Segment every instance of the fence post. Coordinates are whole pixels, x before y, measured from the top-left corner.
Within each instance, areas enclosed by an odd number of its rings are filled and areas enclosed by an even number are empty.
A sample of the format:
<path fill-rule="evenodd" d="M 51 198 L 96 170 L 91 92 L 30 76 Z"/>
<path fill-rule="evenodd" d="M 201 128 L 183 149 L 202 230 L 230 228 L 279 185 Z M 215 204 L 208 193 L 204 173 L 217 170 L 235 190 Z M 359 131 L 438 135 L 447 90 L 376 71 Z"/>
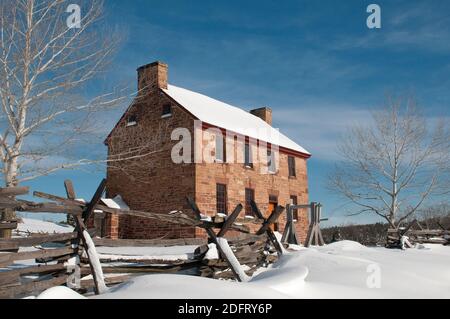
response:
<path fill-rule="evenodd" d="M 281 242 L 283 243 L 287 243 L 295 245 L 299 245 L 299 243 L 296 232 L 294 220 L 293 215 L 293 210 L 297 208 L 296 205 L 288 204 L 286 208 L 287 214 L 287 221 L 286 225 Z"/>
<path fill-rule="evenodd" d="M 280 206 L 277 207 L 270 217 L 266 219 L 254 201 L 251 201 L 251 207 L 255 215 L 260 219 L 264 221 L 262 228 L 257 232 L 257 235 L 262 235 L 265 231 L 270 241 L 271 241 L 277 252 L 278 256 L 281 256 L 283 253 L 283 248 L 282 246 L 271 229 L 270 226 L 277 221 L 279 217 L 284 210 L 284 208 Z"/>
<path fill-rule="evenodd" d="M 96 252 L 93 242 L 88 233 L 84 223 L 82 217 L 78 216 L 75 216 L 76 229 L 78 233 L 78 237 L 75 243 L 78 249 L 81 241 L 88 258 L 91 271 L 94 283 L 94 290 L 97 295 L 101 294 L 105 292 L 107 288 L 104 282 L 104 279 L 100 261 Z M 88 206 L 86 210 L 83 215 L 89 217 L 90 214 L 84 214 L 87 212 L 92 211 L 99 200 L 98 194 L 100 193 L 100 197 L 104 189 L 104 182 L 103 180 L 93 198 L 96 202 L 93 206 L 91 202 Z M 69 179 L 64 182 L 68 199 L 75 199 L 76 197 L 74 188 L 72 183 Z"/>
<path fill-rule="evenodd" d="M 234 255 L 232 252 L 230 256 L 229 247 L 226 246 L 223 241 L 219 239 L 214 231 L 211 227 L 204 227 L 212 243 L 216 245 L 217 249 L 220 254 L 225 260 L 232 271 L 233 274 L 237 281 L 240 282 L 246 281 L 246 279 L 243 275 L 242 267 L 239 263 L 235 258 L 231 259 Z M 191 208 L 195 214 L 197 220 L 201 220 L 202 213 L 193 199 L 187 197 L 186 199 Z M 235 211 L 233 218 L 238 216 L 236 212 L 241 210 L 243 206 L 238 206 Z"/>

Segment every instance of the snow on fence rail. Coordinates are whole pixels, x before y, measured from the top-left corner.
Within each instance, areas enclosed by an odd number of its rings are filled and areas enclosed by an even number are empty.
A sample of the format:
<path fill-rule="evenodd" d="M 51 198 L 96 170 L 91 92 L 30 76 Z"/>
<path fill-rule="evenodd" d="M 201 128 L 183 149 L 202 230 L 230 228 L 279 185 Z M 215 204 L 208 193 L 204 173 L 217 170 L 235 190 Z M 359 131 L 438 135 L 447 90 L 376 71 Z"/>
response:
<path fill-rule="evenodd" d="M 389 228 L 387 238 L 387 247 L 394 248 L 402 248 L 404 247 L 403 243 L 406 241 L 411 244 L 415 243 L 426 244 L 430 243 L 433 244 L 437 244 L 450 245 L 450 230 L 445 228 L 441 225 L 439 225 L 441 229 L 436 230 L 424 229 L 421 225 L 419 221 L 413 220 L 407 227 L 395 229 Z M 420 229 L 413 229 L 418 228 Z"/>
<path fill-rule="evenodd" d="M 285 207 L 278 206 L 270 217 L 265 218 L 253 201 L 252 205 L 256 218 L 252 220 L 238 219 L 243 205 L 238 205 L 229 217 L 219 216 L 206 220 L 193 199 L 186 198 L 194 213 L 193 217 L 180 212 L 165 214 L 128 210 L 115 209 L 102 204 L 101 200 L 107 182 L 103 180 L 89 203 L 76 200 L 76 195 L 71 181 L 65 181 L 66 198 L 35 191 L 33 196 L 51 201 L 39 203 L 16 199 L 17 196 L 29 194 L 28 188 L 14 188 L 0 189 L 0 211 L 6 210 L 33 213 L 54 213 L 71 215 L 75 225 L 75 231 L 67 234 L 42 235 L 23 238 L 0 239 L 0 273 L 0 298 L 13 298 L 40 292 L 54 286 L 67 284 L 69 279 L 74 275 L 73 262 L 81 268 L 81 275 L 92 274 L 92 280 L 83 282 L 81 289 L 93 286 L 96 295 L 106 291 L 106 284 L 114 284 L 122 282 L 129 277 L 125 276 L 118 278 L 104 278 L 103 273 L 129 273 L 142 271 L 132 267 L 115 267 L 111 265 L 100 266 L 101 259 L 95 250 L 95 244 L 106 245 L 114 245 L 110 239 L 91 239 L 86 225 L 96 210 L 114 214 L 148 218 L 160 221 L 202 228 L 206 231 L 210 245 L 201 245 L 197 249 L 192 260 L 180 261 L 172 265 L 151 265 L 151 261 L 147 261 L 150 270 L 161 272 L 176 270 L 195 265 L 200 268 L 201 275 L 216 278 L 230 276 L 226 269 L 231 270 L 231 276 L 240 281 L 248 280 L 242 264 L 247 265 L 250 274 L 262 265 L 266 265 L 276 260 L 276 256 L 267 252 L 283 254 L 284 248 L 271 229 L 283 212 Z M 223 239 L 230 230 L 241 233 L 241 237 L 225 245 Z M 34 259 L 35 263 L 23 268 L 11 268 L 14 262 Z M 5 229 L 13 229 L 17 227 L 17 221 L 9 220 L 0 224 Z M 256 234 L 251 234 L 249 224 L 260 225 Z M 219 254 L 210 251 L 214 246 Z M 135 242 L 137 246 L 146 244 L 143 242 Z M 160 245 L 172 246 L 174 242 Z M 212 259 L 207 259 L 211 256 L 217 256 Z M 47 248 L 52 246 L 57 248 Z"/>
<path fill-rule="evenodd" d="M 84 206 L 49 203 L 37 203 L 16 199 L 16 196 L 28 194 L 28 188 L 14 188 L 0 189 L 0 210 L 26 211 L 32 213 L 44 212 L 49 213 L 60 213 L 73 214 L 76 226 L 75 232 L 62 234 L 42 235 L 28 237 L 0 239 L 0 290 L 0 298 L 14 298 L 43 291 L 51 287 L 66 284 L 75 277 L 76 267 L 82 267 L 79 256 L 85 251 L 89 257 L 88 261 L 93 279 L 94 292 L 98 294 L 104 291 L 104 279 L 98 266 L 100 261 L 96 260 L 95 246 L 91 245 L 92 241 L 85 224 L 92 213 L 95 206 L 103 193 L 106 181 L 102 181 L 90 204 Z M 66 189 L 68 198 L 75 198 L 72 183 L 66 180 Z M 34 263 L 27 263 L 23 265 L 17 265 L 16 262 L 20 262 L 34 260 Z M 5 221 L 10 224 L 18 221 Z"/>

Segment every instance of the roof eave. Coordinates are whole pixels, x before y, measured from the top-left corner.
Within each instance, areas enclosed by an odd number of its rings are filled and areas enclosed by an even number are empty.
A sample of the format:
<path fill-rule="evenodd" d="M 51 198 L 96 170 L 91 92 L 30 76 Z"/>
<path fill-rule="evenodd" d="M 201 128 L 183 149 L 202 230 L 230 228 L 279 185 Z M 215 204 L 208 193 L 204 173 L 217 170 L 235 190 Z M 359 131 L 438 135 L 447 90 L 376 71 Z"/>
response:
<path fill-rule="evenodd" d="M 300 152 L 300 151 L 277 145 L 282 152 L 288 154 L 296 156 L 303 158 L 308 159 L 312 157 L 312 154 L 308 153 Z M 226 128 L 221 127 L 208 123 L 204 122 L 202 123 L 204 129 L 213 128 L 217 128 L 221 130 L 222 130 L 224 134 L 227 130 Z M 250 138 L 249 136 L 245 136 L 239 133 L 237 133 L 233 131 L 231 131 L 234 135 L 238 136 L 242 136 L 246 138 Z M 262 142 L 264 142 L 268 144 L 268 146 L 272 145 L 271 143 L 264 141 Z M 262 141 L 258 139 L 257 141 Z"/>

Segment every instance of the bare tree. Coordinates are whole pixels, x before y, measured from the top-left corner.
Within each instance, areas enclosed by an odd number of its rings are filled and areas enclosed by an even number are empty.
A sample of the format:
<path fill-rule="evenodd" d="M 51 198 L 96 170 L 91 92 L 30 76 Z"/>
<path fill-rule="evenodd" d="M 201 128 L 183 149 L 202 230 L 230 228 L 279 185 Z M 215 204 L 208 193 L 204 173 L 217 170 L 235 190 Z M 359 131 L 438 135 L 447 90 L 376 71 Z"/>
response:
<path fill-rule="evenodd" d="M 337 166 L 330 178 L 330 187 L 351 203 L 355 210 L 352 215 L 367 213 L 374 213 L 386 220 L 393 228 L 398 228 L 401 223 L 413 215 L 428 201 L 450 193 L 450 135 L 448 119 L 439 120 L 433 125 L 434 129 L 429 129 L 426 117 L 422 116 L 418 110 L 414 99 L 397 99 L 389 98 L 385 107 L 381 110 L 373 113 L 373 125 L 369 127 L 357 126 L 351 128 L 348 135 L 343 138 L 339 146 L 339 152 L 343 159 Z"/>
<path fill-rule="evenodd" d="M 450 207 L 449 203 L 440 203 L 431 205 L 423 208 L 419 210 L 418 216 L 420 220 L 424 223 L 427 229 L 431 229 L 442 228 L 442 225 L 439 225 L 441 221 L 446 220 L 450 220 Z"/>
<path fill-rule="evenodd" d="M 93 79 L 103 71 L 116 46 L 117 41 L 112 32 L 106 37 L 100 33 L 99 21 L 103 11 L 101 1 L 84 1 L 78 5 L 82 10 L 81 19 L 78 25 L 72 26 L 66 20 L 69 16 L 67 10 L 73 1 L 55 0 L 5 0 L 0 3 L 0 100 L 1 106 L 0 129 L 0 151 L 1 169 L 6 187 L 10 187 L 77 163 L 64 163 L 70 149 L 96 127 L 92 125 L 93 113 L 117 104 L 120 95 L 115 92 L 97 95 L 89 89 Z"/>
<path fill-rule="evenodd" d="M 121 91 L 113 88 L 107 93 L 98 94 L 93 79 L 101 75 L 115 50 L 118 40 L 116 32 L 102 29 L 103 3 L 97 0 L 76 1 L 54 0 L 1 0 L 0 5 L 0 167 L 6 187 L 12 187 L 63 168 L 71 168 L 89 163 L 89 160 L 74 160 L 69 156 L 75 145 L 95 132 L 95 113 L 118 105 L 127 96 Z M 70 22 L 71 14 L 76 13 L 77 8 L 81 9 L 80 21 L 76 21 L 76 14 Z M 11 212 L 5 212 L 2 218 L 10 218 Z"/>

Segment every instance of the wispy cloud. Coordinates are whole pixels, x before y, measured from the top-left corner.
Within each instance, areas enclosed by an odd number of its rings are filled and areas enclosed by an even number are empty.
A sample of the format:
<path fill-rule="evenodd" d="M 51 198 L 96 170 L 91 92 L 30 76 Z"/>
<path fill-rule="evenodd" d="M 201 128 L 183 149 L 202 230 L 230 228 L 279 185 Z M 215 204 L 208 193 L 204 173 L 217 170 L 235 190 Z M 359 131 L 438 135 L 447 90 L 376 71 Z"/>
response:
<path fill-rule="evenodd" d="M 337 148 L 341 138 L 347 134 L 350 128 L 355 126 L 370 127 L 373 125 L 373 113 L 376 109 L 368 106 L 364 107 L 360 107 L 338 104 L 324 104 L 318 103 L 314 106 L 306 104 L 304 108 L 290 109 L 275 109 L 274 116 L 275 125 L 280 128 L 280 131 L 286 134 L 313 154 L 313 159 L 329 162 L 334 162 L 341 159 L 338 153 Z M 423 110 L 425 116 L 427 116 L 427 122 L 430 130 L 433 130 L 442 121 L 450 122 L 450 116 L 432 116 L 428 114 Z"/>
<path fill-rule="evenodd" d="M 383 28 L 376 32 L 368 30 L 362 33 L 341 35 L 335 38 L 330 44 L 330 48 L 336 50 L 371 49 L 378 48 L 382 48 L 394 51 L 404 51 L 419 50 L 437 53 L 443 53 L 450 52 L 450 17 L 446 9 L 439 10 L 439 5 L 431 6 L 428 1 L 419 3 L 409 3 L 400 9 L 396 8 L 391 10 L 383 10 Z"/>
<path fill-rule="evenodd" d="M 347 131 L 350 126 L 357 125 L 368 125 L 371 120 L 371 115 L 369 109 L 355 107 L 342 105 L 323 105 L 307 106 L 297 109 L 278 109 L 274 111 L 274 118 L 276 125 L 280 127 L 281 131 L 285 133 L 294 140 L 310 151 L 315 159 L 327 161 L 336 161 L 339 157 L 337 151 L 337 143 L 342 135 Z"/>

